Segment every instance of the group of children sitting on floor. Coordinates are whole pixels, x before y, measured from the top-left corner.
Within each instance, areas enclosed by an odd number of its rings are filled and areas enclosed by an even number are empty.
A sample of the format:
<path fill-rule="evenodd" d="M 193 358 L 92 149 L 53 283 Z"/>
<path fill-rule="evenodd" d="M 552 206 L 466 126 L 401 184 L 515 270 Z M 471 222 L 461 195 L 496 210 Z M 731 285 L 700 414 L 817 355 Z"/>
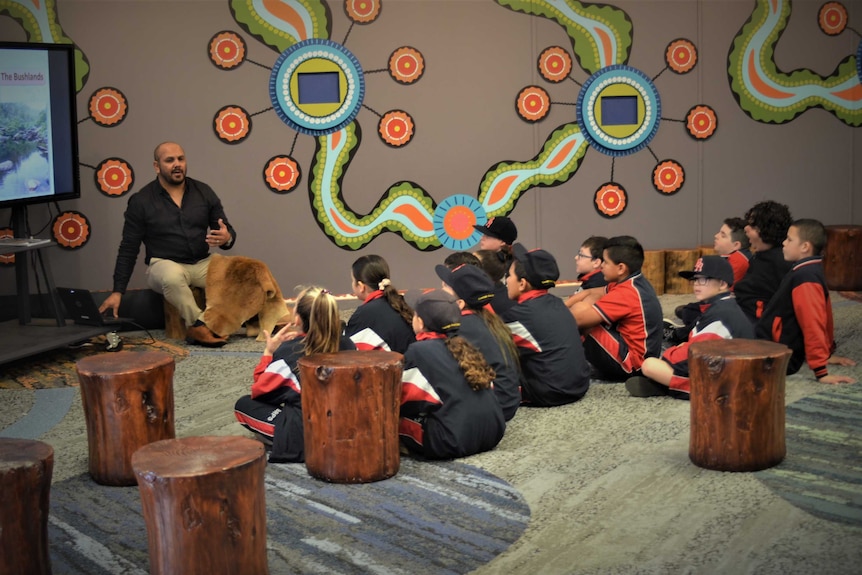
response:
<path fill-rule="evenodd" d="M 344 327 L 334 296 L 321 287 L 305 288 L 297 298 L 293 327 L 267 335 L 264 352 L 254 372 L 251 393 L 237 400 L 234 413 L 241 424 L 272 443 L 270 462 L 304 461 L 298 360 L 305 355 L 351 349 L 392 351 L 404 354 L 400 433 L 402 445 L 413 454 L 430 459 L 452 459 L 494 449 L 519 406 L 555 406 L 576 402 L 586 395 L 591 378 L 624 383 L 630 394 L 637 397 L 665 395 L 687 400 L 689 393 L 688 348 L 693 342 L 734 338 L 764 338 L 785 344 L 793 351 L 787 373 L 796 373 L 805 360 L 820 382 L 853 383 L 852 377 L 828 374 L 827 364 L 855 365 L 855 361 L 834 354 L 832 310 L 820 256 L 827 240 L 823 224 L 810 218 L 792 221 L 787 206 L 770 201 L 758 203 L 741 218 L 727 218 L 714 238 L 717 255 L 700 257 L 693 269 L 678 274 L 691 281 L 696 301 L 675 310 L 682 323 L 672 326 L 664 318 L 656 292 L 641 272 L 645 251 L 632 236 L 588 237 L 575 256 L 581 289 L 565 301 L 549 292 L 560 276 L 556 259 L 544 249 L 529 250 L 516 242 L 516 226 L 506 217 L 491 218 L 484 226 L 476 226 L 483 234 L 479 252 L 456 252 L 435 268 L 443 286 L 405 299 L 392 284 L 387 262 L 377 254 L 357 258 L 351 269 L 353 294 L 362 302 Z"/>

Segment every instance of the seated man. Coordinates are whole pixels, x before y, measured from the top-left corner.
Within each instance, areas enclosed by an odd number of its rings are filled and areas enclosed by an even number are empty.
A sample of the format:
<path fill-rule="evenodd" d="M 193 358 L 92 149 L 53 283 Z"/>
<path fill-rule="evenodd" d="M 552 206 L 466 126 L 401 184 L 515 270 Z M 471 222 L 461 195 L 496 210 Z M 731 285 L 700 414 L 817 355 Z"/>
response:
<path fill-rule="evenodd" d="M 609 284 L 604 288 L 595 288 L 582 291 L 569 298 L 567 303 L 584 338 L 584 350 L 587 359 L 595 369 L 595 376 L 610 381 L 623 381 L 638 374 L 645 357 L 657 357 L 661 354 L 662 334 L 662 308 L 653 288 L 641 272 L 644 256 L 643 248 L 637 240 L 630 236 L 619 236 L 608 239 L 603 252 L 602 273 Z"/>
<path fill-rule="evenodd" d="M 133 271 L 142 241 L 145 246 L 145 263 L 149 266 L 147 272 L 148 286 L 177 308 L 188 326 L 187 342 L 216 348 L 226 343 L 228 334 L 219 335 L 211 331 L 203 322 L 203 311 L 198 307 L 190 286 L 204 288 L 209 261 L 209 249 L 217 246 L 222 249 L 230 249 L 235 243 L 236 233 L 228 222 L 219 198 L 207 184 L 186 177 L 186 158 L 181 145 L 165 141 L 154 149 L 155 180 L 130 197 L 125 215 L 122 237 L 115 266 L 112 294 L 100 305 L 100 311 L 111 309 L 117 317 L 122 296 L 125 292 Z"/>

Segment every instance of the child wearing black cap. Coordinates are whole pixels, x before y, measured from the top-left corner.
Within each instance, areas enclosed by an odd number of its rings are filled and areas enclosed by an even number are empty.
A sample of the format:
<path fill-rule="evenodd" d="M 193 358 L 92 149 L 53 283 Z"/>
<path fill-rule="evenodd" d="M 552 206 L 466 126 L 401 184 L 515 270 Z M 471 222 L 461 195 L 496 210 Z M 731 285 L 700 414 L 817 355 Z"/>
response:
<path fill-rule="evenodd" d="M 478 349 L 495 372 L 494 392 L 508 422 L 514 416 L 520 403 L 520 370 L 517 350 L 510 330 L 496 314 L 489 308 L 495 297 L 491 280 L 484 271 L 474 265 L 462 264 L 451 269 L 445 265 L 437 265 L 435 271 L 443 282 L 443 290 L 455 296 L 461 311 L 461 323 L 459 334 Z"/>
<path fill-rule="evenodd" d="M 679 276 L 691 280 L 694 294 L 700 305 L 701 313 L 689 335 L 687 341 L 668 349 L 660 358 L 650 357 L 645 359 L 641 368 L 643 375 L 629 378 L 626 382 L 626 388 L 633 397 L 647 397 L 669 394 L 680 399 L 689 399 L 690 389 L 688 358 L 688 349 L 692 343 L 716 339 L 753 338 L 754 334 L 750 323 L 738 305 L 730 289 L 734 282 L 733 268 L 726 258 L 717 255 L 701 257 L 697 262 L 693 271 L 680 271 Z"/>
<path fill-rule="evenodd" d="M 783 257 L 794 264 L 789 273 L 785 275 L 756 326 L 756 333 L 759 338 L 768 339 L 787 345 L 793 352 L 787 368 L 787 374 L 796 373 L 805 360 L 819 382 L 826 383 L 855 383 L 855 379 L 848 376 L 828 374 L 827 364 L 852 366 L 857 363 L 850 358 L 834 355 L 835 347 L 833 325 L 832 307 L 823 269 L 821 253 L 826 244 L 826 232 L 822 223 L 812 219 L 802 219 L 792 222 L 783 243 Z"/>
<path fill-rule="evenodd" d="M 478 350 L 457 334 L 461 319 L 460 310 L 453 296 L 441 290 L 433 290 L 420 295 L 414 303 L 413 327 L 417 341 L 410 345 L 404 356 L 404 364 L 401 415 L 399 431 L 402 442 L 409 450 L 429 459 L 449 459 L 467 456 L 493 449 L 503 437 L 506 425 L 501 408 L 494 395 L 493 388 L 495 373 Z"/>
<path fill-rule="evenodd" d="M 480 231 L 483 235 L 479 242 L 478 247 L 481 250 L 485 250 L 502 251 L 509 255 L 511 254 L 511 247 L 517 239 L 517 229 L 514 223 L 510 218 L 503 216 L 496 216 L 488 219 L 484 225 L 473 225 L 476 230 Z"/>
<path fill-rule="evenodd" d="M 635 238 L 630 236 L 618 236 L 609 239 L 603 251 L 602 272 L 608 283 L 607 287 L 576 293 L 568 302 L 575 300 L 570 309 L 584 338 L 584 348 L 586 356 L 601 378 L 610 381 L 624 381 L 639 371 L 645 357 L 660 357 L 663 335 L 662 308 L 653 288 L 641 272 L 644 256 L 643 248 Z"/>
<path fill-rule="evenodd" d="M 582 398 L 589 388 L 590 378 L 589 368 L 575 322 L 562 300 L 548 292 L 559 277 L 559 270 L 555 259 L 549 252 L 539 249 L 528 251 L 520 243 L 513 246 L 514 258 L 507 277 L 508 298 L 519 302 L 501 316 L 512 332 L 519 352 L 523 376 L 521 393 L 523 406 L 556 406 L 575 402 Z"/>

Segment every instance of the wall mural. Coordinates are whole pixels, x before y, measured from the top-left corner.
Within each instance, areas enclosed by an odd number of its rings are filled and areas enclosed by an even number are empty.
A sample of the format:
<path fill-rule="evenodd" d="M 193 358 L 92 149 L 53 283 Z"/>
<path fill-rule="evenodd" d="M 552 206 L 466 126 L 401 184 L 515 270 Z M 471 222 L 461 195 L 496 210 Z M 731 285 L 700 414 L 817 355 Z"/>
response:
<path fill-rule="evenodd" d="M 862 36 L 855 54 L 844 58 L 829 77 L 823 77 L 808 69 L 800 69 L 787 73 L 779 70 L 774 61 L 774 49 L 788 22 L 791 12 L 791 0 L 757 0 L 754 11 L 734 39 L 728 57 L 728 72 L 731 88 L 741 109 L 753 119 L 760 122 L 778 124 L 790 121 L 809 109 L 817 107 L 827 110 L 847 125 L 857 127 L 862 125 Z M 826 35 L 836 36 L 848 28 L 848 12 L 840 2 L 826 2 L 819 10 L 818 25 Z"/>

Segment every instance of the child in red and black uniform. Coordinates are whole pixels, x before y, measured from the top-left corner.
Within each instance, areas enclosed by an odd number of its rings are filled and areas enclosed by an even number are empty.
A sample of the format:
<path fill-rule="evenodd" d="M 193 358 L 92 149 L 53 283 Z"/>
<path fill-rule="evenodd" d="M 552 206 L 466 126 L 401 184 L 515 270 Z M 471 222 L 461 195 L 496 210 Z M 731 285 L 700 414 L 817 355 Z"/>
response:
<path fill-rule="evenodd" d="M 575 257 L 576 261 L 576 269 L 578 273 L 578 279 L 581 283 L 580 289 L 585 290 L 595 288 L 602 288 L 606 286 L 607 282 L 602 274 L 601 267 L 604 246 L 609 239 L 602 236 L 590 236 L 583 243 Z"/>
<path fill-rule="evenodd" d="M 618 236 L 608 240 L 603 251 L 602 272 L 608 283 L 607 287 L 579 292 L 569 299 L 571 311 L 584 338 L 584 352 L 600 378 L 610 381 L 623 381 L 638 373 L 645 358 L 660 356 L 663 336 L 662 308 L 653 288 L 641 272 L 644 256 L 642 245 L 632 236 Z"/>
<path fill-rule="evenodd" d="M 415 338 L 411 325 L 413 312 L 402 297 L 391 283 L 389 267 L 385 260 L 379 255 L 367 255 L 359 258 L 352 264 L 351 275 L 353 293 L 362 303 L 351 316 L 347 324 L 345 332 L 351 339 L 359 350 L 378 350 L 398 352 L 403 354 Z"/>
<path fill-rule="evenodd" d="M 851 366 L 857 364 L 854 360 L 833 354 L 836 346 L 834 341 L 832 307 L 823 269 L 821 253 L 826 243 L 826 232 L 821 222 L 811 219 L 799 219 L 790 226 L 783 244 L 783 254 L 788 262 L 795 262 L 790 272 L 785 276 L 756 326 L 757 336 L 787 345 L 793 352 L 787 370 L 788 375 L 797 372 L 805 360 L 819 382 L 826 383 L 856 383 L 850 376 L 828 375 L 827 364 Z"/>
<path fill-rule="evenodd" d="M 590 371 L 575 322 L 562 300 L 547 291 L 554 286 L 559 276 L 559 270 L 554 256 L 542 249 L 527 251 L 522 244 L 514 244 L 513 249 L 514 258 L 507 277 L 508 296 L 518 303 L 501 316 L 512 332 L 519 354 L 523 376 L 521 392 L 522 404 L 528 406 L 547 407 L 577 402 L 587 393 L 590 382 Z"/>
<path fill-rule="evenodd" d="M 266 339 L 265 349 L 255 371 L 250 395 L 243 396 L 235 403 L 235 416 L 240 424 L 259 435 L 266 442 L 272 441 L 271 462 L 304 462 L 303 431 L 298 360 L 306 355 L 356 349 L 351 340 L 341 334 L 342 326 L 336 301 L 327 290 L 317 287 L 312 287 L 300 292 L 295 309 L 294 324 L 302 328 L 300 333 L 289 330 L 287 326 L 274 335 L 264 332 Z"/>
<path fill-rule="evenodd" d="M 429 459 L 449 459 L 467 456 L 493 449 L 503 437 L 506 425 L 502 411 L 493 393 L 494 371 L 487 363 L 479 351 L 458 334 L 461 317 L 460 310 L 453 296 L 441 290 L 434 290 L 420 295 L 413 305 L 415 312 L 412 322 L 417 341 L 410 345 L 404 356 L 400 434 L 402 443 L 411 451 Z"/>
<path fill-rule="evenodd" d="M 750 339 L 754 337 L 753 327 L 737 304 L 730 290 L 734 280 L 733 269 L 725 257 L 717 256 L 702 256 L 691 271 L 680 271 L 678 275 L 692 281 L 694 294 L 700 307 L 700 315 L 685 342 L 668 349 L 661 358 L 646 358 L 641 368 L 643 375 L 630 378 L 626 381 L 626 388 L 633 397 L 645 397 L 669 394 L 680 399 L 689 399 L 690 389 L 688 357 L 689 346 L 695 342 L 719 339 L 744 338 Z"/>
<path fill-rule="evenodd" d="M 520 369 L 517 350 L 510 330 L 492 310 L 490 305 L 495 298 L 494 287 L 490 279 L 484 271 L 475 265 L 463 264 L 451 269 L 445 265 L 436 266 L 435 271 L 443 282 L 443 290 L 456 297 L 461 313 L 461 323 L 459 334 L 478 349 L 495 372 L 494 392 L 507 421 L 514 417 L 521 400 L 521 392 Z"/>

